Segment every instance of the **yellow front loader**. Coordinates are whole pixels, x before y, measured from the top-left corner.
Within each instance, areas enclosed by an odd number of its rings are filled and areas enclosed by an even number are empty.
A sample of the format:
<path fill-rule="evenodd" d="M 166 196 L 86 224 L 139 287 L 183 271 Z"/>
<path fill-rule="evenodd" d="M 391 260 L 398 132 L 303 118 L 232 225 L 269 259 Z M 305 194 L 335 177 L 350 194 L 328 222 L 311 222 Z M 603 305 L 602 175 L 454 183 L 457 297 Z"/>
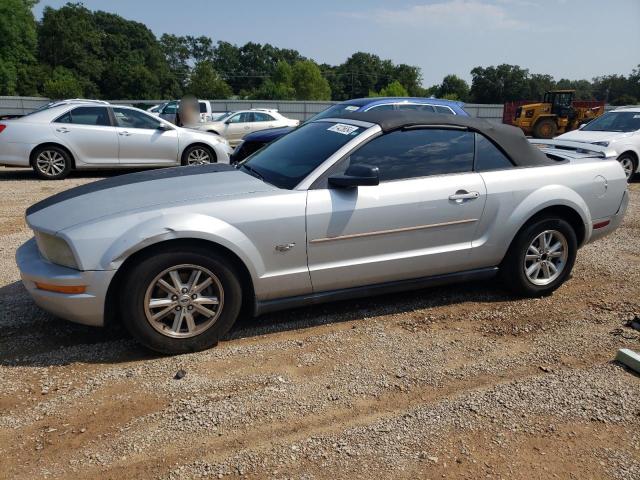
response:
<path fill-rule="evenodd" d="M 553 90 L 545 93 L 544 102 L 524 105 L 517 108 L 513 125 L 520 127 L 526 135 L 538 138 L 550 139 L 560 134 L 576 129 L 581 125 L 603 114 L 605 106 L 601 105 L 593 107 L 582 106 L 578 107 L 574 105 L 574 98 L 575 90 Z"/>

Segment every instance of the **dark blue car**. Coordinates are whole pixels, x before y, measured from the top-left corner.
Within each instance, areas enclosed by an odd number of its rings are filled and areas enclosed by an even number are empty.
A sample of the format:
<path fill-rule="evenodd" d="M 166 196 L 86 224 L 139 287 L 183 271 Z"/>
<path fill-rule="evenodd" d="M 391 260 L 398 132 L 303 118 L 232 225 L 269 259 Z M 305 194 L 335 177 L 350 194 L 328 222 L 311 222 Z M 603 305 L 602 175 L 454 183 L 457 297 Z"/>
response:
<path fill-rule="evenodd" d="M 338 116 L 346 113 L 357 112 L 392 110 L 412 110 L 427 111 L 435 113 L 469 116 L 463 108 L 461 102 L 431 98 L 407 97 L 378 97 L 374 98 L 365 98 L 349 100 L 332 106 L 312 117 L 307 121 Z M 291 127 L 284 127 L 258 131 L 247 135 L 235 149 L 231 157 L 231 163 L 237 163 L 272 141 L 277 139 L 295 129 Z"/>

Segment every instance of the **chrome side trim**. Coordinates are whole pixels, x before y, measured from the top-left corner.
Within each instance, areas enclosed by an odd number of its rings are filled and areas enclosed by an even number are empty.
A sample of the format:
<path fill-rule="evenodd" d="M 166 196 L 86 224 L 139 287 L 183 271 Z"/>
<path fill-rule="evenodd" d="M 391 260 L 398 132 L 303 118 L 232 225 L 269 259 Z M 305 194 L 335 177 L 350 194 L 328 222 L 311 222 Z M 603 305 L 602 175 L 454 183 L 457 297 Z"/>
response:
<path fill-rule="evenodd" d="M 365 237 L 375 236 L 421 230 L 446 226 L 470 223 L 479 221 L 476 219 L 466 219 L 464 220 L 459 220 L 455 221 L 431 224 L 409 227 L 377 231 L 359 233 L 339 236 L 314 239 L 308 242 L 311 244 L 321 243 L 342 240 L 346 240 Z"/>

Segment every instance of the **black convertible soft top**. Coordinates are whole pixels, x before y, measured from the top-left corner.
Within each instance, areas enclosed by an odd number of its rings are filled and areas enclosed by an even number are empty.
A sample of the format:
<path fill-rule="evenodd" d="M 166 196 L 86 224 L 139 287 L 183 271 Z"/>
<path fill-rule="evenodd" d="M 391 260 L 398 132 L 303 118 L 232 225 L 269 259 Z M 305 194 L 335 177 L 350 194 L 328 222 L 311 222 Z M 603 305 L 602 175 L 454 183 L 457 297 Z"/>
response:
<path fill-rule="evenodd" d="M 541 166 L 559 163 L 549 158 L 539 149 L 531 145 L 520 129 L 509 125 L 490 122 L 485 120 L 457 115 L 451 115 L 417 111 L 371 111 L 369 112 L 357 112 L 341 115 L 337 118 L 351 119 L 378 124 L 385 133 L 405 128 L 413 128 L 421 126 L 435 126 L 460 127 L 483 134 L 500 147 L 511 159 L 518 166 Z"/>

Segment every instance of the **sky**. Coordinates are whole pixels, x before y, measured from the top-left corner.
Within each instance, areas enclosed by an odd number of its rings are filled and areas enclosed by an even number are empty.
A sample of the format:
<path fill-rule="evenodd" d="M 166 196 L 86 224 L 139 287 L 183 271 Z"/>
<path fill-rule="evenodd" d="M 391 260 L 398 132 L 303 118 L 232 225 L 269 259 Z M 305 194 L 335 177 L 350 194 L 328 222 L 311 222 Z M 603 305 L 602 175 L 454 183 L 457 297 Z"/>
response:
<path fill-rule="evenodd" d="M 629 74 L 640 62 L 640 0 L 349 0 L 225 0 L 83 0 L 84 5 L 91 10 L 105 10 L 145 24 L 159 37 L 163 33 L 212 37 L 213 41 L 223 40 L 240 45 L 250 41 L 294 49 L 319 63 L 340 64 L 355 51 L 365 51 L 393 61 L 418 66 L 422 69 L 423 83 L 426 87 L 439 83 L 445 75 L 452 73 L 470 81 L 470 70 L 476 66 L 488 66 L 503 63 L 516 64 L 535 73 L 551 74 L 556 78 L 581 79 L 610 74 Z M 60 8 L 67 0 L 41 0 L 33 12 L 39 20 L 45 6 Z"/>

